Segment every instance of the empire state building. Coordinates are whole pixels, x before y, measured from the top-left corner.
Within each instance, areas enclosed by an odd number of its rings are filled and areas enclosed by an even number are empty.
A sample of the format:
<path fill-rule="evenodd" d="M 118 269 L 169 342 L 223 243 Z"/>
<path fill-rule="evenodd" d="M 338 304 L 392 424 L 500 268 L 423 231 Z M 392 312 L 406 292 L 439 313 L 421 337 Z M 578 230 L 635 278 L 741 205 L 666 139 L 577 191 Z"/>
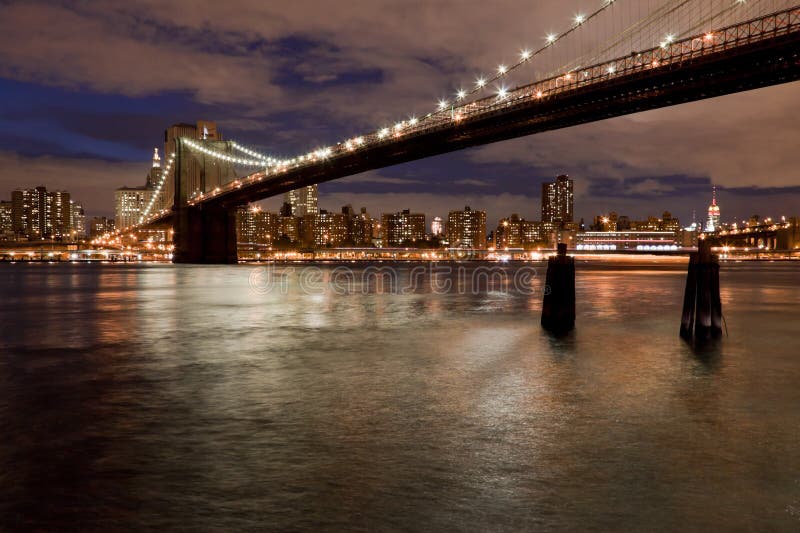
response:
<path fill-rule="evenodd" d="M 716 231 L 720 228 L 720 208 L 717 204 L 716 199 L 716 187 L 714 187 L 712 194 L 712 202 L 708 209 L 708 216 L 706 224 L 705 231 L 709 233 L 712 233 Z"/>

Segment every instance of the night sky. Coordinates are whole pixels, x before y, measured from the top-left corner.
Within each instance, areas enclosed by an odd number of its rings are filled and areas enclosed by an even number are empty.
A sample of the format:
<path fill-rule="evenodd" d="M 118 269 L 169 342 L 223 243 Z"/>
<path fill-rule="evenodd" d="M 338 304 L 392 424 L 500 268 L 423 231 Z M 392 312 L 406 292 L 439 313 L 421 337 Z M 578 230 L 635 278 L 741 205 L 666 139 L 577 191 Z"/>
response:
<path fill-rule="evenodd" d="M 555 0 L 538 2 L 450 0 L 234 1 L 4 2 L 0 2 L 0 198 L 9 199 L 12 188 L 41 185 L 68 190 L 86 205 L 88 215 L 113 215 L 113 190 L 122 185 L 143 185 L 153 147 L 163 147 L 163 130 L 172 123 L 215 119 L 224 137 L 275 154 L 290 155 L 325 146 L 394 121 L 430 111 L 442 94 L 513 56 L 521 47 L 535 45 L 552 29 L 564 27 L 574 13 L 596 9 L 599 1 Z M 540 183 L 564 172 L 576 179 L 576 214 L 587 219 L 612 210 L 638 218 L 668 210 L 688 223 L 694 209 L 702 220 L 716 183 L 724 222 L 752 215 L 800 215 L 800 84 L 795 83 L 616 119 L 482 147 L 355 176 L 320 186 L 320 207 L 337 210 L 344 204 L 367 207 L 373 216 L 405 208 L 441 216 L 466 204 L 488 211 L 490 225 L 515 211 L 527 219 L 539 219 Z M 265 202 L 276 210 L 279 199 Z"/>

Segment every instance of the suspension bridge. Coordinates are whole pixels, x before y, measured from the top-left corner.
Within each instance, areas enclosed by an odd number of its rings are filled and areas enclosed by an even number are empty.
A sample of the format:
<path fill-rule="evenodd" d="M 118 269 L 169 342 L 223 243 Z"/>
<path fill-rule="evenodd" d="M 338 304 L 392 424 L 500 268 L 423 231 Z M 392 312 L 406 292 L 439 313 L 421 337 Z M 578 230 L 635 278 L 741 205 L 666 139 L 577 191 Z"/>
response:
<path fill-rule="evenodd" d="M 395 122 L 289 158 L 265 154 L 235 142 L 177 138 L 175 152 L 169 155 L 153 197 L 136 226 L 116 230 L 125 233 L 152 226 L 169 226 L 173 229 L 174 261 L 188 263 L 236 263 L 235 211 L 238 207 L 301 187 L 462 149 L 625 115 L 800 80 L 800 4 L 793 0 L 605 0 L 593 13 L 575 14 L 563 31 L 546 35 L 540 48 L 521 50 L 514 64 L 501 65 L 432 105 L 430 111 L 419 116 L 409 115 Z"/>

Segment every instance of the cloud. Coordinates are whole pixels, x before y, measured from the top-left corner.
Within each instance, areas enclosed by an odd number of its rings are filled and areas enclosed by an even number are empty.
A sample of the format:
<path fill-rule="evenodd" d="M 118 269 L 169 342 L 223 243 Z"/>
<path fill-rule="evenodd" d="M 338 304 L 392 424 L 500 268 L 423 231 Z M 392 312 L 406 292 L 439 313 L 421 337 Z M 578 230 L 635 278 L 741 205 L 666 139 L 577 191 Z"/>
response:
<path fill-rule="evenodd" d="M 457 88 L 470 86 L 477 75 L 492 72 L 500 62 L 513 63 L 522 47 L 535 48 L 546 34 L 569 25 L 571 14 L 596 9 L 596 0 L 556 0 L 521 6 L 517 0 L 406 0 L 352 0 L 336 6 L 315 0 L 229 1 L 131 0 L 124 2 L 53 2 L 30 0 L 0 2 L 0 77 L 63 90 L 63 94 L 120 95 L 133 99 L 157 98 L 169 104 L 151 112 L 129 113 L 64 109 L 60 100 L 47 109 L 0 117 L 7 133 L 0 137 L 0 148 L 29 154 L 51 152 L 70 157 L 41 158 L 4 154 L 4 182 L 11 186 L 59 180 L 20 167 L 47 168 L 50 176 L 63 176 L 73 190 L 84 190 L 85 198 L 107 198 L 97 209 L 109 212 L 113 187 L 139 182 L 147 169 L 147 146 L 160 145 L 163 129 L 172 121 L 216 118 L 225 135 L 271 153 L 290 155 L 431 110 L 438 98 L 451 98 Z M 657 210 L 682 201 L 684 210 L 706 203 L 705 183 L 679 181 L 683 175 L 746 191 L 758 187 L 784 188 L 800 182 L 795 150 L 800 133 L 800 83 L 793 84 L 629 116 L 501 143 L 413 164 L 407 179 L 390 171 L 353 177 L 323 187 L 335 199 L 370 194 L 388 210 L 401 209 L 392 198 L 416 198 L 440 213 L 484 197 L 502 217 L 515 209 L 528 218 L 538 218 L 538 178 L 566 172 L 575 177 L 580 210 Z M 521 83 L 569 59 L 578 44 L 592 45 L 592 34 L 604 38 L 601 30 L 575 33 L 577 41 L 536 59 L 535 67 L 523 69 L 509 84 Z M 109 163 L 100 159 L 126 159 L 143 154 L 141 165 Z M 103 192 L 93 192 L 85 183 L 95 183 Z M 520 203 L 504 198 L 512 190 Z M 758 10 L 754 1 L 740 10 Z M 75 164 L 88 170 L 83 179 Z"/>
<path fill-rule="evenodd" d="M 473 179 L 467 178 L 469 179 L 460 179 L 453 182 L 456 185 L 461 185 L 481 187 L 489 187 L 493 185 L 492 183 L 482 180 L 477 179 Z"/>
<path fill-rule="evenodd" d="M 0 168 L 4 169 L 0 174 L 0 198 L 9 199 L 11 191 L 17 188 L 31 188 L 43 184 L 50 190 L 64 190 L 70 192 L 72 199 L 83 202 L 88 216 L 114 216 L 114 190 L 122 186 L 144 185 L 147 168 L 138 163 L 55 157 L 50 156 L 28 157 L 6 152 L 0 152 Z"/>
<path fill-rule="evenodd" d="M 790 140 L 800 138 L 800 107 L 790 103 L 800 96 L 800 83 L 786 85 L 692 103 L 555 131 L 484 147 L 471 153 L 473 161 L 483 163 L 515 162 L 541 168 L 559 168 L 581 179 L 610 178 L 618 179 L 674 175 L 707 176 L 713 183 L 731 187 L 767 184 L 778 187 L 800 183 L 800 168 L 796 163 L 796 143 Z"/>
<path fill-rule="evenodd" d="M 361 174 L 344 178 L 337 180 L 336 186 L 340 186 L 350 184 L 360 184 L 369 183 L 380 184 L 401 185 L 405 186 L 425 183 L 423 181 L 409 178 L 384 176 L 377 173 L 377 172 L 372 171 Z"/>

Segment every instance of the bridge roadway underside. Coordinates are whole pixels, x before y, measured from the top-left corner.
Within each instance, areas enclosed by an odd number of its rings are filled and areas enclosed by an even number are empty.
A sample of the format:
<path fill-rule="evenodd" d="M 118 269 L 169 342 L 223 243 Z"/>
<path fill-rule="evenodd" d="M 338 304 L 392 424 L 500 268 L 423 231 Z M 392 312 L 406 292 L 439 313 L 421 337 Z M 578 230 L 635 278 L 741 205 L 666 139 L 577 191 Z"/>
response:
<path fill-rule="evenodd" d="M 232 212 L 236 207 L 305 186 L 466 148 L 669 106 L 800 80 L 800 31 L 758 42 L 745 44 L 707 55 L 640 71 L 564 92 L 552 97 L 539 100 L 531 98 L 511 103 L 486 116 L 465 119 L 462 123 L 448 126 L 367 148 L 314 165 L 294 170 L 247 185 L 192 207 L 184 206 L 176 211 L 179 218 L 184 211 L 207 212 L 204 216 L 192 215 L 197 231 L 175 233 L 176 262 L 232 262 L 236 260 L 235 245 L 230 244 Z M 223 229 L 227 236 L 222 243 L 212 244 L 209 240 L 221 238 Z M 632 138 L 631 143 L 644 142 Z"/>

